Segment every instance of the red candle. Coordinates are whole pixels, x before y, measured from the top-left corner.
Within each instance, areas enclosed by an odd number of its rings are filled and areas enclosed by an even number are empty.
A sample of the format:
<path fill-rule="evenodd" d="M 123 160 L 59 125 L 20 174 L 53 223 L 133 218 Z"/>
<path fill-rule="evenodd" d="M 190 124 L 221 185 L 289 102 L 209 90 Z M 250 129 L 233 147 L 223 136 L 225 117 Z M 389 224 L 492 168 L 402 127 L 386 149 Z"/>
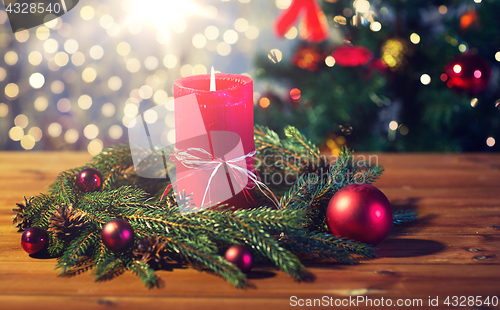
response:
<path fill-rule="evenodd" d="M 174 83 L 176 149 L 185 150 L 189 148 L 200 148 L 210 152 L 212 158 L 220 158 L 228 160 L 248 154 L 255 151 L 254 136 L 253 101 L 253 83 L 251 78 L 246 76 L 230 74 L 215 74 L 215 91 L 210 91 L 210 74 L 186 77 L 178 79 Z M 193 193 L 193 202 L 199 207 L 209 201 L 211 205 L 218 203 L 226 203 L 237 208 L 243 208 L 251 206 L 254 201 L 247 190 L 239 191 L 234 179 L 225 166 L 215 177 L 210 169 L 194 172 L 177 162 L 177 191 L 184 191 L 188 194 Z M 232 193 L 232 198 L 224 201 L 217 201 L 217 194 L 207 197 L 203 197 L 220 191 Z M 249 157 L 245 159 L 247 169 L 253 171 L 253 158 Z M 197 103 L 195 104 L 192 96 L 184 97 L 191 94 L 195 95 Z M 211 187 L 207 193 L 207 186 Z M 244 182 L 249 181 L 245 178 Z"/>

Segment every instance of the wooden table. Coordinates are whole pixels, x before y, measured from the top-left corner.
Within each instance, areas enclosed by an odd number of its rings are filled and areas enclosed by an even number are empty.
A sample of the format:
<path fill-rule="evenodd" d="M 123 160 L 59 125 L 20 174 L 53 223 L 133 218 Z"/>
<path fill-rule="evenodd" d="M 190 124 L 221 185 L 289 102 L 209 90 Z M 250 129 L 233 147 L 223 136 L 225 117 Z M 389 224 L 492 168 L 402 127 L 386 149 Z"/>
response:
<path fill-rule="evenodd" d="M 420 221 L 393 230 L 388 238 L 378 246 L 380 258 L 350 266 L 335 264 L 309 266 L 318 279 L 311 283 L 297 283 L 284 273 L 271 269 L 260 269 L 250 276 L 254 288 L 243 290 L 235 289 L 218 277 L 190 269 L 159 272 L 165 283 L 165 288 L 150 290 L 145 288 L 137 277 L 129 273 L 107 283 L 94 283 L 89 273 L 72 278 L 57 278 L 54 259 L 32 259 L 20 248 L 20 235 L 11 225 L 11 209 L 26 196 L 36 195 L 47 191 L 47 187 L 60 171 L 85 164 L 91 157 L 83 153 L 2 152 L 0 159 L 0 309 L 98 309 L 102 308 L 119 309 L 273 309 L 290 308 L 291 304 L 321 299 L 333 303 L 365 295 L 375 303 L 390 299 L 395 306 L 399 299 L 422 300 L 422 309 L 428 308 L 429 299 L 439 298 L 440 308 L 453 308 L 442 305 L 447 296 L 491 296 L 500 296 L 500 155 L 478 155 L 474 154 L 452 155 L 380 154 L 379 161 L 387 170 L 376 185 L 386 194 L 395 207 L 415 210 L 420 213 Z M 476 309 L 492 309 L 492 305 Z M 366 303 L 359 303 L 360 308 L 366 307 Z"/>

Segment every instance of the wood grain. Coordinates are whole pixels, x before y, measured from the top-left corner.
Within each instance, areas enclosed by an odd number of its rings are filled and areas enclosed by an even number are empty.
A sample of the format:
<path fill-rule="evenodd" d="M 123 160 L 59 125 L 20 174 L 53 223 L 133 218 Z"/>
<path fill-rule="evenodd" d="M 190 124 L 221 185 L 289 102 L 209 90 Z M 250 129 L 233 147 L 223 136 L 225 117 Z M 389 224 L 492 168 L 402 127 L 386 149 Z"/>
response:
<path fill-rule="evenodd" d="M 326 296 L 336 299 L 363 296 L 396 300 L 400 298 L 422 299 L 424 306 L 415 308 L 428 308 L 428 298 L 439 296 L 441 308 L 447 308 L 442 303 L 447 296 L 500 296 L 500 191 L 497 186 L 500 179 L 500 156 L 487 154 L 438 155 L 434 154 L 377 154 L 378 162 L 386 167 L 386 171 L 376 185 L 387 195 L 394 207 L 419 211 L 421 217 L 416 223 L 394 228 L 389 237 L 379 245 L 379 258 L 350 266 L 328 263 L 308 263 L 309 269 L 317 276 L 314 282 L 296 283 L 287 275 L 268 267 L 258 266 L 249 276 L 252 288 L 241 290 L 235 289 L 218 277 L 207 273 L 201 273 L 190 268 L 158 272 L 166 284 L 163 289 L 147 290 L 136 276 L 127 273 L 109 282 L 94 283 L 90 274 L 69 278 L 59 278 L 54 270 L 54 259 L 37 259 L 29 257 L 20 247 L 20 235 L 11 225 L 11 209 L 26 196 L 44 192 L 60 171 L 84 165 L 90 158 L 89 154 L 54 152 L 2 152 L 0 158 L 0 309 L 38 309 L 57 308 L 80 309 L 279 309 L 290 308 L 290 296 L 305 299 L 320 299 Z M 494 309 L 493 305 L 484 307 L 478 309 Z M 358 308 L 367 308 L 363 303 Z"/>

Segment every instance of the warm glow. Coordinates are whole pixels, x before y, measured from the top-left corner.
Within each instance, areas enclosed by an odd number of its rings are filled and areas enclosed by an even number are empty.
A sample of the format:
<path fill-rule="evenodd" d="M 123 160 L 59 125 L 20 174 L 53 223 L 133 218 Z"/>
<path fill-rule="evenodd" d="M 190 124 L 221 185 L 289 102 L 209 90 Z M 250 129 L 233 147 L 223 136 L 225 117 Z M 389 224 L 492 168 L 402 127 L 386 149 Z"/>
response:
<path fill-rule="evenodd" d="M 164 0 L 160 1 L 154 0 L 135 0 L 134 5 L 130 19 L 133 20 L 138 20 L 153 21 L 161 28 L 167 31 L 181 24 L 185 24 L 184 19 L 194 14 L 203 14 L 202 10 L 189 0 L 184 0 L 180 1 L 176 0 Z"/>
<path fill-rule="evenodd" d="M 410 36 L 410 41 L 414 44 L 418 44 L 420 41 L 420 36 L 418 34 L 414 33 L 413 32 Z"/>
<path fill-rule="evenodd" d="M 395 131 L 398 127 L 399 126 L 397 122 L 395 121 L 391 121 L 389 124 L 389 129 L 393 131 Z"/>
<path fill-rule="evenodd" d="M 431 77 L 427 74 L 422 74 L 420 78 L 421 83 L 424 85 L 428 85 L 431 81 Z"/>
<path fill-rule="evenodd" d="M 478 99 L 477 98 L 473 98 L 471 101 L 471 105 L 472 107 L 476 107 L 478 103 Z"/>
<path fill-rule="evenodd" d="M 267 108 L 270 104 L 270 100 L 268 98 L 264 97 L 262 97 L 259 101 L 259 105 L 263 108 Z"/>
<path fill-rule="evenodd" d="M 374 32 L 376 32 L 380 31 L 382 27 L 381 24 L 382 23 L 376 22 L 375 22 L 370 25 L 370 29 Z"/>
<path fill-rule="evenodd" d="M 460 65 L 457 64 L 453 66 L 453 71 L 458 74 L 459 73 L 461 72 L 462 68 Z"/>
<path fill-rule="evenodd" d="M 493 137 L 488 137 L 486 141 L 486 143 L 489 147 L 493 147 L 494 146 L 496 141 L 495 140 Z"/>

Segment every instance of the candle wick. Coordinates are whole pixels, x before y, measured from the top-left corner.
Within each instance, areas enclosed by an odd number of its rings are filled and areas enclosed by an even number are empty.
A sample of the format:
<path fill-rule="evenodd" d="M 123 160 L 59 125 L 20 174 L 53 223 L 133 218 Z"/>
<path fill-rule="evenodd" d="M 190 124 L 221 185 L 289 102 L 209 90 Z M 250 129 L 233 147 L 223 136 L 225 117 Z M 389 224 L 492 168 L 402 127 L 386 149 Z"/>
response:
<path fill-rule="evenodd" d="M 210 87 L 210 91 L 216 91 L 215 76 L 214 69 L 213 65 L 211 68 L 211 72 Z"/>

